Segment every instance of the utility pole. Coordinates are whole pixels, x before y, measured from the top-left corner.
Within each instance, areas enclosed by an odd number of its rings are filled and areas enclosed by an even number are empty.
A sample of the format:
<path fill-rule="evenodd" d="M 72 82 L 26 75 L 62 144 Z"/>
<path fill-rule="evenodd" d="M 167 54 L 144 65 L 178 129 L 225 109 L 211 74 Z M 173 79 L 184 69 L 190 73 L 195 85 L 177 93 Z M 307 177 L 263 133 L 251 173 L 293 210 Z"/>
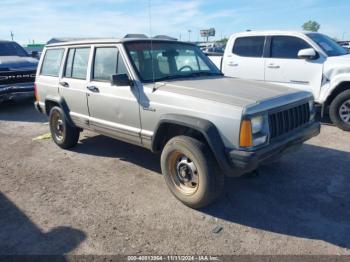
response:
<path fill-rule="evenodd" d="M 10 33 L 12 41 L 14 40 L 14 35 L 12 31 L 10 31 Z"/>
<path fill-rule="evenodd" d="M 344 40 L 346 32 L 343 32 L 342 39 L 343 40 Z"/>
<path fill-rule="evenodd" d="M 193 32 L 189 29 L 188 31 L 189 35 L 189 40 L 188 40 L 190 43 L 191 39 L 191 32 Z"/>

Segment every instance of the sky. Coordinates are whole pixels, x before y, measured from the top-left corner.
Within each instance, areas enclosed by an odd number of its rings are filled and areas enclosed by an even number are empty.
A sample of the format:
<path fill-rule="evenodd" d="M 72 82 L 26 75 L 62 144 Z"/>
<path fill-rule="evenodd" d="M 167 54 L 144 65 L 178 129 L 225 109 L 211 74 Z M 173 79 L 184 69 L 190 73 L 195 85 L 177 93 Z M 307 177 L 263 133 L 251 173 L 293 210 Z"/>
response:
<path fill-rule="evenodd" d="M 340 40 L 345 39 L 350 39 L 350 0 L 300 0 L 296 1 L 288 0 L 252 0 L 248 1 L 240 0 L 123 0 L 39 0 L 32 1 L 24 0 L 0 0 L 1 5 L 0 22 L 0 39 L 11 39 L 10 31 L 14 33 L 14 40 L 22 44 L 26 44 L 30 42 L 43 43 L 54 37 L 122 37 L 128 33 L 142 33 L 148 35 L 164 34 L 185 40 L 197 41 L 202 39 L 199 34 L 199 30 L 213 27 L 217 30 L 215 39 L 227 37 L 233 33 L 248 30 L 301 30 L 301 25 L 308 20 L 316 20 L 321 26 L 320 32 L 327 34 Z"/>

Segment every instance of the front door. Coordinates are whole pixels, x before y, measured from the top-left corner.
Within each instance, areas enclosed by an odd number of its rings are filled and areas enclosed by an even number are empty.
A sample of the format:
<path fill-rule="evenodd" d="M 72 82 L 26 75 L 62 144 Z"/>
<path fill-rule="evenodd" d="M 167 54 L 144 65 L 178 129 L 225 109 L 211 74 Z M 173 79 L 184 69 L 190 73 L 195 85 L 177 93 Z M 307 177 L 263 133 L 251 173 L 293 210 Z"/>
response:
<path fill-rule="evenodd" d="M 321 55 L 316 60 L 298 59 L 298 53 L 301 49 L 312 48 L 307 42 L 300 38 L 292 36 L 272 36 L 271 41 L 270 51 L 269 57 L 266 58 L 265 79 L 268 82 L 276 83 L 306 91 L 313 92 L 314 96 L 317 98 L 322 79 L 322 70 L 324 59 Z"/>
<path fill-rule="evenodd" d="M 94 46 L 94 56 L 91 73 L 91 82 L 87 85 L 88 99 L 88 104 L 90 116 L 89 121 L 90 127 L 102 133 L 131 143 L 140 144 L 141 142 L 140 134 L 141 128 L 140 123 L 139 104 L 138 106 L 139 94 L 137 87 L 125 86 L 116 86 L 111 84 L 111 76 L 117 74 L 128 74 L 126 67 L 121 54 L 115 45 L 108 46 Z"/>

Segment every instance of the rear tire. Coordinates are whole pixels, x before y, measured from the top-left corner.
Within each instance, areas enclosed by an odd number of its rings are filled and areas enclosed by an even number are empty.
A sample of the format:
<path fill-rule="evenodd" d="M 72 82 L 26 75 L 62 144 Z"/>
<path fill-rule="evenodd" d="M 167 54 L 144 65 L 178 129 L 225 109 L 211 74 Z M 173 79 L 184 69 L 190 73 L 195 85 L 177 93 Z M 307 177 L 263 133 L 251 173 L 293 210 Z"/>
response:
<path fill-rule="evenodd" d="M 218 167 L 217 163 L 208 147 L 203 143 L 191 137 L 183 136 L 177 136 L 168 141 L 163 150 L 161 156 L 161 168 L 166 182 L 173 195 L 187 206 L 197 209 L 208 205 L 212 202 L 219 196 L 223 189 L 224 183 L 224 176 Z"/>
<path fill-rule="evenodd" d="M 60 147 L 64 149 L 68 149 L 75 146 L 78 142 L 80 133 L 78 129 L 74 127 L 73 127 L 67 122 L 66 117 L 63 111 L 60 107 L 56 106 L 50 110 L 49 119 L 50 129 L 53 141 Z"/>
<path fill-rule="evenodd" d="M 341 129 L 345 131 L 350 131 L 350 90 L 347 90 L 337 95 L 331 103 L 330 106 L 329 111 L 329 115 L 332 122 L 335 125 Z"/>

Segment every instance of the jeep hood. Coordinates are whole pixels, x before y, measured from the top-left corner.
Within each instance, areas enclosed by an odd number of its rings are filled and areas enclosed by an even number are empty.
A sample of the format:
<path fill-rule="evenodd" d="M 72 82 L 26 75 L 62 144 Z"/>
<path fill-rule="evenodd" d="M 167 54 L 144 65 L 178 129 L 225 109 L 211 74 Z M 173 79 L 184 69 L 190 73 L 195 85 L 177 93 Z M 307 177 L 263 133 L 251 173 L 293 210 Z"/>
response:
<path fill-rule="evenodd" d="M 347 55 L 331 57 L 328 57 L 324 65 L 324 74 L 328 79 L 332 79 L 332 77 L 333 77 L 340 74 L 350 73 L 350 54 L 347 54 Z"/>
<path fill-rule="evenodd" d="M 195 97 L 202 99 L 211 100 L 216 102 L 228 104 L 241 107 L 245 107 L 249 105 L 256 104 L 263 101 L 285 95 L 300 92 L 293 89 L 277 85 L 254 81 L 242 80 L 234 78 L 224 77 L 209 77 L 205 78 L 200 78 L 161 82 L 155 83 L 155 89 Z"/>
<path fill-rule="evenodd" d="M 20 70 L 35 70 L 37 66 L 38 62 L 38 60 L 34 58 L 30 57 L 10 56 L 0 56 L 0 70 L 2 69 L 15 70 L 19 69 Z"/>

